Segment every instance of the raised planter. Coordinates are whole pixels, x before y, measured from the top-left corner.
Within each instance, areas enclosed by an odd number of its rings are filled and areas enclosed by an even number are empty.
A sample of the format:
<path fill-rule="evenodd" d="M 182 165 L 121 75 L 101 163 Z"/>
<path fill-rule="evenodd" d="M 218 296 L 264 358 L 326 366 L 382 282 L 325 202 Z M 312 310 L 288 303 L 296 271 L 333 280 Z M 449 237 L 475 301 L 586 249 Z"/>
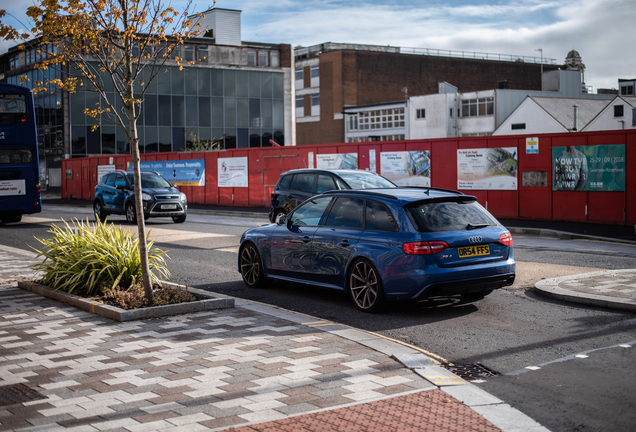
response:
<path fill-rule="evenodd" d="M 234 299 L 213 297 L 210 293 L 201 290 L 189 288 L 190 292 L 206 297 L 206 299 L 169 305 L 157 306 L 135 309 L 126 310 L 115 306 L 102 304 L 86 298 L 51 289 L 43 285 L 30 281 L 18 281 L 18 287 L 35 293 L 39 295 L 63 302 L 97 315 L 122 322 L 167 316 L 184 314 L 217 309 L 234 308 Z"/>

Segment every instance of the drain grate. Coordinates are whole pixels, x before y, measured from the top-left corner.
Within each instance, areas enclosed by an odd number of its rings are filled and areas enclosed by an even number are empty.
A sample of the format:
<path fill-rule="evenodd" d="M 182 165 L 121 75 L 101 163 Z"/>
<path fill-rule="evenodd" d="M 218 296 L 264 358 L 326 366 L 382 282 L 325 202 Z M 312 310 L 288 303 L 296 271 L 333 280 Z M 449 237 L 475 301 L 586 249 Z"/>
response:
<path fill-rule="evenodd" d="M 5 406 L 38 400 L 46 398 L 45 396 L 21 383 L 12 385 L 0 386 L 0 406 Z"/>
<path fill-rule="evenodd" d="M 453 364 L 448 364 L 442 365 L 447 369 L 452 372 L 456 375 L 463 379 L 468 380 L 478 379 L 480 378 L 498 376 L 500 374 L 478 363 L 468 364 L 463 365 Z"/>

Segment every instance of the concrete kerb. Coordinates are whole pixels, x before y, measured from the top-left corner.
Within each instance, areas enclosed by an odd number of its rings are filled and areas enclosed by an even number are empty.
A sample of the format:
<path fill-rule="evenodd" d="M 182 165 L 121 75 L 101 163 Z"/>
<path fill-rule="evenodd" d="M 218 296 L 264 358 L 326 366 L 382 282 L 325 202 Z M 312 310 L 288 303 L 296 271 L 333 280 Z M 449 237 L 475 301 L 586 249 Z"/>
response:
<path fill-rule="evenodd" d="M 206 298 L 202 300 L 169 305 L 157 306 L 146 308 L 127 310 L 115 306 L 103 304 L 90 299 L 51 289 L 45 286 L 29 280 L 18 281 L 18 287 L 35 293 L 36 294 L 62 302 L 94 314 L 120 322 L 192 313 L 208 310 L 230 308 L 234 308 L 234 299 L 228 298 L 220 298 L 213 296 L 208 292 L 191 288 L 187 288 L 190 292 L 198 294 Z"/>
<path fill-rule="evenodd" d="M 565 281 L 583 278 L 602 276 L 618 277 L 622 273 L 634 273 L 636 270 L 628 269 L 623 270 L 611 270 L 594 272 L 568 276 L 546 279 L 540 281 L 535 284 L 534 291 L 541 294 L 554 299 L 587 305 L 636 312 L 636 300 L 630 299 L 618 299 L 613 297 L 577 292 L 559 287 L 560 283 Z"/>
<path fill-rule="evenodd" d="M 618 239 L 606 237 L 587 235 L 555 230 L 534 228 L 512 227 L 506 227 L 512 234 L 516 234 L 537 237 L 543 237 L 570 240 L 590 240 L 636 245 L 636 241 Z"/>

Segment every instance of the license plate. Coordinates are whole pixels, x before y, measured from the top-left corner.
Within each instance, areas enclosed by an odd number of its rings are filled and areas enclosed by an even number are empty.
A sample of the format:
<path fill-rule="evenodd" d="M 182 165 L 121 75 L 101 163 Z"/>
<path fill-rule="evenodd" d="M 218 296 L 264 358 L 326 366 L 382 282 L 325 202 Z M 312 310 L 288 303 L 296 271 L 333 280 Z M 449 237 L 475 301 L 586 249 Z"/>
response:
<path fill-rule="evenodd" d="M 173 210 L 177 208 L 177 205 L 175 204 L 163 204 L 162 207 L 162 209 L 167 210 Z"/>
<path fill-rule="evenodd" d="M 477 256 L 484 256 L 490 254 L 489 247 L 488 245 L 478 245 L 480 246 L 458 247 L 458 257 L 463 258 Z"/>

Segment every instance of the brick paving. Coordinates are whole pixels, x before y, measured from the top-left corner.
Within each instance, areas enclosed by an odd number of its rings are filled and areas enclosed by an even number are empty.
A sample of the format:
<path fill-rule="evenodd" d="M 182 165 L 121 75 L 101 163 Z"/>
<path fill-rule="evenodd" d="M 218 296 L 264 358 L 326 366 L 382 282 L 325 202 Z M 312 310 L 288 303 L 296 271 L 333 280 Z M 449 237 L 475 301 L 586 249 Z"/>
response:
<path fill-rule="evenodd" d="M 69 431 L 194 431 L 201 430 L 333 432 L 358 431 L 485 431 L 516 430 L 546 432 L 545 428 L 509 406 L 437 366 L 420 353 L 406 347 L 357 330 L 240 300 L 235 308 L 121 323 L 103 318 L 17 288 L 15 280 L 19 277 L 35 277 L 29 267 L 35 255 L 0 246 L 0 431 L 64 430 Z M 38 393 L 29 401 L 7 401 L 2 390 L 18 384 Z M 501 424 L 524 424 L 523 429 L 497 426 Z"/>
<path fill-rule="evenodd" d="M 619 272 L 613 271 L 596 272 L 588 275 L 582 275 L 578 277 L 559 281 L 558 286 L 561 288 L 580 293 L 599 295 L 628 300 L 636 299 L 636 270 L 624 270 Z"/>

